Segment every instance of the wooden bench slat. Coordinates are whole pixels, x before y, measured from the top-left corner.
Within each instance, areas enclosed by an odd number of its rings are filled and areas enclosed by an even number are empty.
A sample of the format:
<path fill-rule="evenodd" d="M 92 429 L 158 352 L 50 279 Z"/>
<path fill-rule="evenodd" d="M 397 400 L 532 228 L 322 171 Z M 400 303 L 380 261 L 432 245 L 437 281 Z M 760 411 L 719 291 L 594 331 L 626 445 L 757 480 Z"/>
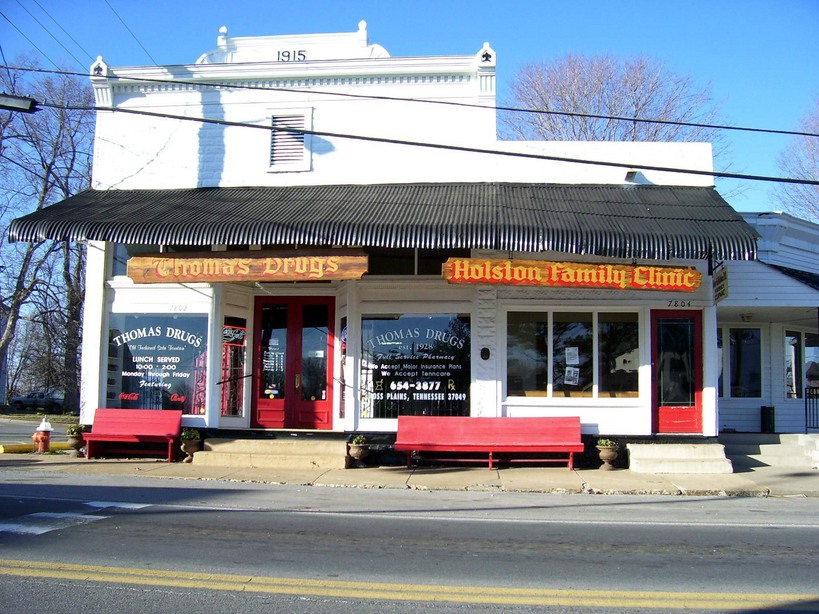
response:
<path fill-rule="evenodd" d="M 497 418 L 459 417 L 399 416 L 395 450 L 407 452 L 407 462 L 410 467 L 412 452 L 480 452 L 488 454 L 489 469 L 493 466 L 493 453 L 513 453 L 521 455 L 536 453 L 558 453 L 567 455 L 557 459 L 536 459 L 543 462 L 567 462 L 569 469 L 573 469 L 573 454 L 584 450 L 581 438 L 580 417 Z"/>
<path fill-rule="evenodd" d="M 182 410 L 157 410 L 100 408 L 96 410 L 91 433 L 84 433 L 86 448 L 86 458 L 93 458 L 103 443 L 166 443 L 168 463 L 172 461 L 175 453 L 174 444 L 178 439 L 181 432 Z M 156 448 L 135 448 L 132 450 L 144 453 L 156 452 Z M 124 448 L 116 448 L 119 452 L 128 451 Z"/>

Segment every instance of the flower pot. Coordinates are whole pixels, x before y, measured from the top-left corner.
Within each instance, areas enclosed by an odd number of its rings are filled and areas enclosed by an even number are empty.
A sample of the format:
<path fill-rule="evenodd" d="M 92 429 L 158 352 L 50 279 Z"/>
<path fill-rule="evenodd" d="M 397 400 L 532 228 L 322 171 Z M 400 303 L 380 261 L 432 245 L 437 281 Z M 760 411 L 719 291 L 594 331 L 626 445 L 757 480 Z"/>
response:
<path fill-rule="evenodd" d="M 612 463 L 612 462 L 618 458 L 618 451 L 616 446 L 596 446 L 599 452 L 599 457 L 603 464 L 598 468 L 601 470 L 614 470 L 615 468 Z"/>
<path fill-rule="evenodd" d="M 182 462 L 189 463 L 193 462 L 193 456 L 195 452 L 200 450 L 201 440 L 182 440 L 181 445 L 181 450 L 186 454 L 186 458 Z"/>
<path fill-rule="evenodd" d="M 367 457 L 370 451 L 369 444 L 349 444 L 349 455 L 356 460 L 361 460 Z"/>
<path fill-rule="evenodd" d="M 67 442 L 70 447 L 73 448 L 69 455 L 71 457 L 78 457 L 80 449 L 83 447 L 84 441 L 82 434 L 78 434 L 74 435 L 67 435 Z"/>

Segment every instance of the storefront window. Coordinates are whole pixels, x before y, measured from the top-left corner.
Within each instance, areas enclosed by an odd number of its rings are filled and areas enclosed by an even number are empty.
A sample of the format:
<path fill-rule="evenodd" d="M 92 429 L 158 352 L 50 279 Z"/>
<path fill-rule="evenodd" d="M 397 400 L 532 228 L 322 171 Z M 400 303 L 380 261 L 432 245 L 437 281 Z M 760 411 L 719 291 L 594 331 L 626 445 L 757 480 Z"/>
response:
<path fill-rule="evenodd" d="M 638 313 L 576 312 L 508 312 L 507 317 L 507 396 L 594 397 L 596 387 L 598 398 L 636 397 L 638 393 L 639 337 Z"/>
<path fill-rule="evenodd" d="M 109 407 L 149 409 L 181 409 L 186 414 L 205 414 L 205 402 L 207 363 L 207 341 L 208 319 L 206 315 L 112 314 L 110 318 L 106 401 Z"/>
<path fill-rule="evenodd" d="M 761 397 L 761 372 L 762 368 L 761 355 L 761 331 L 757 328 L 730 328 L 729 333 L 730 396 L 735 398 L 746 397 L 756 398 Z"/>
<path fill-rule="evenodd" d="M 819 387 L 819 334 L 813 333 L 806 333 L 805 336 L 805 386 L 811 388 L 815 388 Z"/>
<path fill-rule="evenodd" d="M 614 397 L 638 397 L 639 337 L 638 317 L 636 313 L 600 313 L 598 317 L 599 391 L 601 396 Z"/>
<path fill-rule="evenodd" d="M 785 336 L 785 357 L 786 379 L 786 398 L 802 398 L 802 379 L 803 373 L 802 366 L 802 341 L 800 332 L 786 331 Z"/>
<path fill-rule="evenodd" d="M 509 312 L 507 319 L 507 390 L 509 396 L 545 396 L 547 392 L 549 367 L 548 358 L 548 338 L 549 334 L 548 315 L 543 313 Z"/>
<path fill-rule="evenodd" d="M 395 315 L 363 316 L 362 321 L 362 336 L 361 385 L 362 389 L 361 418 L 395 418 L 399 415 L 468 416 L 470 412 L 469 390 L 471 379 L 470 365 L 471 337 L 469 316 L 460 314 L 408 314 Z"/>
<path fill-rule="evenodd" d="M 221 378 L 219 383 L 221 390 L 221 416 L 239 417 L 243 415 L 244 398 L 246 347 L 246 338 L 247 330 L 245 318 L 226 317 L 224 321 L 222 355 L 222 365 Z"/>
<path fill-rule="evenodd" d="M 723 373 L 724 369 L 723 362 L 724 358 L 723 351 L 723 339 L 724 333 L 723 329 L 719 328 L 717 330 L 717 353 L 718 375 L 718 397 L 724 397 L 724 382 Z"/>
<path fill-rule="evenodd" d="M 553 384 L 555 396 L 592 396 L 593 374 L 593 334 L 592 313 L 563 313 L 559 312 L 554 314 L 553 325 Z"/>

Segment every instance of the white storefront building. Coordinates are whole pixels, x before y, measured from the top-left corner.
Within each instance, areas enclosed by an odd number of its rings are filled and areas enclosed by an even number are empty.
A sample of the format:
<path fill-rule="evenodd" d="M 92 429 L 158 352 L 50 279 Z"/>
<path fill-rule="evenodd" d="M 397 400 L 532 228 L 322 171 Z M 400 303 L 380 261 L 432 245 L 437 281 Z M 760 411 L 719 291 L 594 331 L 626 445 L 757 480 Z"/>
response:
<path fill-rule="evenodd" d="M 744 218 L 760 233 L 758 261 L 725 263 L 725 298 L 718 301 L 718 342 L 721 369 L 718 384 L 720 431 L 797 433 L 814 432 L 819 428 L 819 257 L 819 225 L 780 212 L 744 213 Z"/>
<path fill-rule="evenodd" d="M 486 43 L 465 56 L 392 58 L 380 45 L 370 44 L 364 22 L 352 33 L 234 38 L 221 31 L 217 48 L 188 65 L 113 68 L 100 59 L 90 69 L 98 106 L 93 189 L 12 223 L 12 240 L 59 239 L 88 242 L 88 259 L 82 366 L 81 420 L 91 424 L 97 407 L 183 408 L 183 425 L 211 429 L 310 429 L 346 432 L 392 432 L 399 414 L 495 416 L 580 416 L 584 434 L 716 436 L 719 426 L 720 355 L 712 270 L 721 262 L 753 260 L 757 234 L 713 189 L 711 145 L 686 143 L 509 142 L 496 140 L 495 51 Z"/>

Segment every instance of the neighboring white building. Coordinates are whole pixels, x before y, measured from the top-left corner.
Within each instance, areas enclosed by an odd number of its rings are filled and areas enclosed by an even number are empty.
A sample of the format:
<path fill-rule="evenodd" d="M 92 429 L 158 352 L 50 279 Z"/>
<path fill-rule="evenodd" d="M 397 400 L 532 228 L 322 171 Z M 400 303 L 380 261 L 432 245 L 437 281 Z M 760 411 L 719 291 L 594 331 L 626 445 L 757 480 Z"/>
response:
<path fill-rule="evenodd" d="M 727 262 L 727 297 L 718 304 L 718 343 L 721 350 L 722 364 L 719 392 L 720 430 L 757 432 L 761 430 L 806 433 L 806 388 L 819 388 L 819 239 L 819 225 L 780 212 L 744 213 L 744 218 L 760 233 L 758 262 Z M 775 408 L 767 411 L 763 419 L 761 407 Z"/>
<path fill-rule="evenodd" d="M 580 416 L 584 433 L 641 436 L 663 433 L 717 435 L 717 312 L 710 273 L 714 262 L 754 259 L 757 235 L 713 188 L 710 144 L 506 142 L 495 139 L 495 51 L 486 43 L 464 56 L 392 58 L 382 46 L 370 44 L 363 21 L 355 33 L 233 38 L 221 31 L 217 47 L 194 64 L 114 69 L 98 58 L 90 72 L 98 104 L 114 110 L 98 112 L 92 190 L 12 223 L 11 240 L 50 238 L 89 241 L 82 375 L 82 421 L 91 422 L 97 407 L 183 408 L 183 424 L 213 429 L 323 429 L 342 431 L 394 432 L 398 413 L 488 416 Z"/>

